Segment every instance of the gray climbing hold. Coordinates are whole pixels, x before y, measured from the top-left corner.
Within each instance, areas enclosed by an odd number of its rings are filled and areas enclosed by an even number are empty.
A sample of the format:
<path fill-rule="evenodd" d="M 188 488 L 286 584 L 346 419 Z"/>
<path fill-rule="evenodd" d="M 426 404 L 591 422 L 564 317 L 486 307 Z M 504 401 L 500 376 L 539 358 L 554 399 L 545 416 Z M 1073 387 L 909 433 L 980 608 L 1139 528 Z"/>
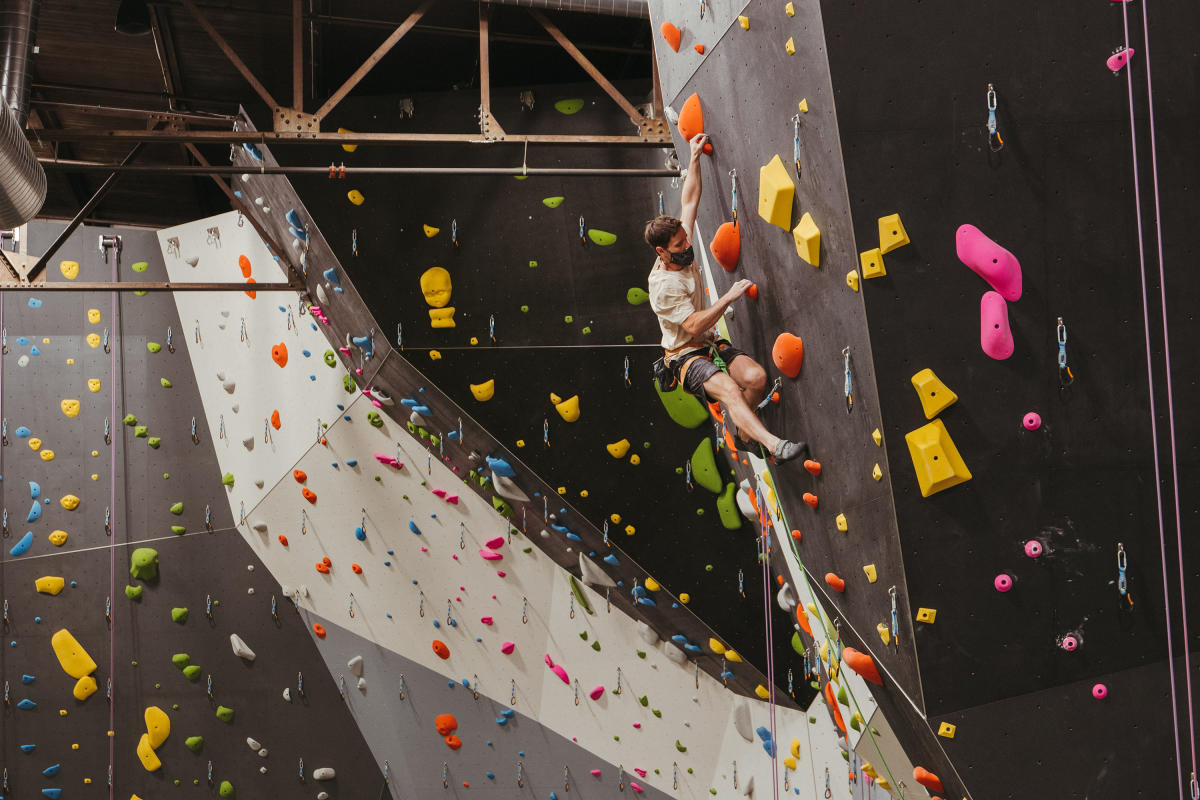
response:
<path fill-rule="evenodd" d="M 222 381 L 222 386 L 225 391 L 230 394 L 234 392 L 236 388 L 236 382 L 232 380 Z"/>
<path fill-rule="evenodd" d="M 360 692 L 366 692 L 367 684 L 364 677 L 359 677 L 357 681 L 357 687 Z"/>
<path fill-rule="evenodd" d="M 347 667 L 356 677 L 362 677 L 364 671 L 362 655 L 356 655 L 347 661 Z"/>
<path fill-rule="evenodd" d="M 601 569 L 582 552 L 579 552 L 579 563 L 583 582 L 592 586 L 607 587 L 615 587 L 616 583 Z"/>
<path fill-rule="evenodd" d="M 248 436 L 242 439 L 243 446 L 249 451 L 252 451 L 254 447 L 256 437 L 253 435 Z"/>
<path fill-rule="evenodd" d="M 322 767 L 314 770 L 312 776 L 314 780 L 331 780 L 335 778 L 336 774 L 334 769 L 330 767 Z"/>
<path fill-rule="evenodd" d="M 659 637 L 657 633 L 644 621 L 638 620 L 636 624 L 637 633 L 640 638 L 649 645 L 654 645 L 658 643 Z"/>
<path fill-rule="evenodd" d="M 260 533 L 266 533 L 268 530 L 268 525 L 265 521 L 261 520 L 255 520 L 250 523 L 253 530 Z"/>
<path fill-rule="evenodd" d="M 247 661 L 254 662 L 256 655 L 253 650 L 242 640 L 240 636 L 235 633 L 230 635 L 230 642 L 235 655 Z"/>
<path fill-rule="evenodd" d="M 745 740 L 752 743 L 754 740 L 754 734 L 751 722 L 750 711 L 749 705 L 744 701 L 738 703 L 734 710 L 733 717 L 733 724 L 736 731 Z"/>
<path fill-rule="evenodd" d="M 503 475 L 493 472 L 492 479 L 494 488 L 497 494 L 506 499 L 517 502 L 529 502 L 530 498 L 511 480 Z"/>

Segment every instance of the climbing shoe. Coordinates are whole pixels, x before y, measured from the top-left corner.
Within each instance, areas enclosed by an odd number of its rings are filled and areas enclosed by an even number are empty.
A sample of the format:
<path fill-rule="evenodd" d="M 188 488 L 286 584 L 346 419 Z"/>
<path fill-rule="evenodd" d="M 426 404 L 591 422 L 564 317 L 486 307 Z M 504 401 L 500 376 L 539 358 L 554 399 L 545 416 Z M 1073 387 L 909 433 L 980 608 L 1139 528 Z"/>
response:
<path fill-rule="evenodd" d="M 795 442 L 781 439 L 771 454 L 777 463 L 783 463 L 802 456 L 807 456 L 809 452 L 808 444 L 804 442 Z"/>

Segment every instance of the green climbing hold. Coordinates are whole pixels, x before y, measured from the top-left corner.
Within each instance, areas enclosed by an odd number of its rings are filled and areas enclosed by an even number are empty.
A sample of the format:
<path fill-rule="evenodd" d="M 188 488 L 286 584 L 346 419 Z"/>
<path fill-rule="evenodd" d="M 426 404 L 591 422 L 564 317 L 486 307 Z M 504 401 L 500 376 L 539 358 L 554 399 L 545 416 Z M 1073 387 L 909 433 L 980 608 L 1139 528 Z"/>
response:
<path fill-rule="evenodd" d="M 662 714 L 661 710 L 657 709 L 651 709 L 651 713 L 657 718 L 661 718 Z"/>
<path fill-rule="evenodd" d="M 335 353 L 332 349 L 327 349 L 323 355 L 323 359 L 327 366 L 332 367 L 337 367 L 337 361 Z"/>
<path fill-rule="evenodd" d="M 233 487 L 235 483 L 235 479 L 233 474 L 227 471 L 222 477 L 222 484 L 229 487 Z"/>
<path fill-rule="evenodd" d="M 191 665 L 184 668 L 183 671 L 184 676 L 190 681 L 195 682 L 201 677 L 202 671 L 201 667 L 197 665 Z"/>
<path fill-rule="evenodd" d="M 880 736 L 880 731 L 879 733 L 878 729 L 871 727 L 873 728 L 870 728 L 871 733 L 875 736 Z"/>
<path fill-rule="evenodd" d="M 234 715 L 234 709 L 227 707 L 223 705 L 219 705 L 216 714 L 217 718 L 222 721 L 228 723 L 232 722 Z"/>
<path fill-rule="evenodd" d="M 528 305 L 521 305 L 520 309 L 522 313 L 528 313 L 530 308 Z"/>
<path fill-rule="evenodd" d="M 631 287 L 627 292 L 627 302 L 631 305 L 637 306 L 645 303 L 650 299 L 647 291 L 639 287 Z"/>
<path fill-rule="evenodd" d="M 434 434 L 430 434 L 430 442 L 431 446 L 438 447 L 440 443 L 440 437 Z"/>
<path fill-rule="evenodd" d="M 150 353 L 156 353 L 160 352 L 162 348 L 160 344 L 156 342 L 147 342 L 147 348 Z"/>
<path fill-rule="evenodd" d="M 702 508 L 697 508 L 696 511 L 697 516 L 703 516 L 704 514 L 704 509 Z"/>
<path fill-rule="evenodd" d="M 564 315 L 564 324 L 571 324 L 575 321 L 573 315 Z"/>
<path fill-rule="evenodd" d="M 181 624 L 183 624 L 187 622 L 189 612 L 186 607 L 176 607 L 171 610 L 171 615 L 172 621 Z"/>
<path fill-rule="evenodd" d="M 692 476 L 699 485 L 715 494 L 720 494 L 722 489 L 722 481 L 716 464 L 714 451 L 711 438 L 706 436 L 696 447 L 691 457 Z"/>
<path fill-rule="evenodd" d="M 638 698 L 638 702 L 644 707 L 648 707 L 648 696 L 644 695 Z"/>
<path fill-rule="evenodd" d="M 536 268 L 540 265 L 539 264 L 537 260 L 529 260 L 528 265 L 529 268 Z"/>
<path fill-rule="evenodd" d="M 186 667 L 190 665 L 190 656 L 185 653 L 177 653 L 172 656 L 171 660 L 175 667 L 181 671 Z"/>
<path fill-rule="evenodd" d="M 581 332 L 585 335 L 591 334 L 591 330 L 590 326 L 586 326 L 584 327 L 583 327 Z"/>
<path fill-rule="evenodd" d="M 124 592 L 128 599 L 136 601 L 141 599 L 143 591 L 142 586 L 130 586 L 126 585 Z"/>
<path fill-rule="evenodd" d="M 492 501 L 494 507 L 498 512 L 507 517 L 511 516 L 513 512 L 512 507 L 504 500 L 498 496 L 493 496 Z"/>
<path fill-rule="evenodd" d="M 582 631 L 579 635 L 582 640 L 587 641 L 588 637 L 588 635 L 587 631 Z"/>
<path fill-rule="evenodd" d="M 844 686 L 841 686 L 837 694 L 837 699 L 840 704 L 849 707 L 849 700 Z"/>
<path fill-rule="evenodd" d="M 804 644 L 800 637 L 799 632 L 794 631 L 791 640 L 791 645 L 797 654 L 804 655 L 806 652 Z"/>
<path fill-rule="evenodd" d="M 717 790 L 714 788 L 710 788 L 709 793 L 714 796 L 717 795 Z"/>
<path fill-rule="evenodd" d="M 232 783 L 227 780 L 223 780 L 219 787 L 219 797 L 232 797 L 235 793 Z"/>
<path fill-rule="evenodd" d="M 724 528 L 728 530 L 738 530 L 742 524 L 742 518 L 737 507 L 736 496 L 737 486 L 733 483 L 728 483 L 716 502 L 721 522 Z"/>
<path fill-rule="evenodd" d="M 414 422 L 408 421 L 406 424 L 408 430 L 411 434 L 416 435 L 417 433 L 417 427 Z M 368 415 L 368 419 L 370 419 L 370 412 L 369 411 Z"/>
<path fill-rule="evenodd" d="M 142 425 L 136 425 L 135 428 L 135 438 L 146 438 L 148 435 L 148 426 Z"/>
<path fill-rule="evenodd" d="M 131 562 L 130 573 L 131 577 L 147 582 L 153 582 L 158 576 L 158 552 L 152 548 L 136 548 L 131 555 Z"/>
<path fill-rule="evenodd" d="M 123 419 L 123 423 L 128 426 L 135 426 L 138 421 L 136 416 L 129 412 Z"/>
<path fill-rule="evenodd" d="M 675 746 L 678 752 L 683 753 L 687 753 L 687 747 L 682 745 L 678 739 L 675 742 Z"/>
<path fill-rule="evenodd" d="M 380 414 L 374 410 L 367 413 L 367 420 L 372 427 L 381 428 L 383 425 L 383 420 Z"/>
<path fill-rule="evenodd" d="M 527 554 L 531 553 L 533 548 L 531 547 L 527 547 L 522 550 L 522 552 Z"/>
<path fill-rule="evenodd" d="M 160 379 L 160 383 L 162 388 L 169 389 L 173 387 L 172 381 L 164 377 Z"/>
<path fill-rule="evenodd" d="M 814 716 L 810 716 L 809 715 L 808 720 L 810 724 L 814 724 L 816 723 L 816 719 Z"/>
<path fill-rule="evenodd" d="M 554 196 L 552 197 L 547 197 L 542 200 L 543 204 L 549 208 L 556 208 L 561 205 L 565 198 L 562 196 Z"/>
<path fill-rule="evenodd" d="M 184 505 L 181 500 L 170 506 L 170 512 L 175 515 L 181 515 L 184 509 Z"/>
<path fill-rule="evenodd" d="M 705 423 L 709 418 L 708 412 L 696 397 L 686 392 L 680 384 L 672 390 L 664 393 L 658 386 L 658 382 L 654 380 L 654 388 L 665 409 L 673 421 L 686 428 L 693 429 Z"/>
<path fill-rule="evenodd" d="M 637 656 L 641 659 L 645 659 L 647 655 L 645 651 L 637 650 L 636 651 Z"/>
<path fill-rule="evenodd" d="M 714 568 L 712 564 L 706 564 L 705 567 L 705 571 L 709 572 L 713 571 Z"/>
<path fill-rule="evenodd" d="M 202 749 L 204 742 L 203 736 L 192 736 L 185 739 L 185 744 L 192 752 L 198 752 Z"/>
<path fill-rule="evenodd" d="M 632 344 L 636 340 L 632 334 L 626 334 L 623 341 L 627 344 Z"/>
<path fill-rule="evenodd" d="M 584 108 L 585 101 L 580 98 L 572 98 L 560 100 L 555 102 L 554 106 L 556 110 L 565 115 L 573 115 Z"/>
<path fill-rule="evenodd" d="M 594 641 L 591 646 L 594 651 L 599 652 L 601 651 L 601 646 L 598 641 Z"/>
<path fill-rule="evenodd" d="M 572 575 L 568 575 L 568 579 L 574 596 L 576 600 L 587 614 L 592 615 L 594 613 L 589 601 L 583 592 L 581 587 Z"/>
<path fill-rule="evenodd" d="M 862 729 L 859 716 L 856 712 L 851 718 L 849 723 L 849 727 L 855 731 L 861 731 Z"/>
<path fill-rule="evenodd" d="M 185 526 L 179 525 L 172 525 L 170 529 L 176 535 L 183 535 L 186 531 Z"/>
<path fill-rule="evenodd" d="M 144 290 L 135 290 L 133 293 L 134 295 L 139 297 L 146 296 L 148 292 Z"/>
<path fill-rule="evenodd" d="M 849 761 L 848 753 L 845 751 L 841 751 L 841 755 L 845 761 Z"/>
<path fill-rule="evenodd" d="M 148 446 L 153 449 L 158 449 L 161 444 L 161 437 L 149 437 L 147 441 Z"/>
<path fill-rule="evenodd" d="M 144 272 L 148 269 L 148 262 L 142 261 L 132 263 L 131 268 L 132 270 L 139 273 Z"/>
<path fill-rule="evenodd" d="M 601 246 L 609 246 L 616 242 L 618 237 L 612 233 L 596 229 L 589 229 L 587 233 L 592 242 Z"/>

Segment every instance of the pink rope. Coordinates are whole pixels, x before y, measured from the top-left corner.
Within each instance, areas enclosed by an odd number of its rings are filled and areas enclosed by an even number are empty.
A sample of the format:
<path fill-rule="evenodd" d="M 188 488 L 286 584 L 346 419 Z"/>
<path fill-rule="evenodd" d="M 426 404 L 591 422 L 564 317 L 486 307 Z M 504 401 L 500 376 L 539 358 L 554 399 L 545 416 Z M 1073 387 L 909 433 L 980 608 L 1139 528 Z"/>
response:
<path fill-rule="evenodd" d="M 772 746 L 772 781 L 773 797 L 778 800 L 779 796 L 777 761 L 779 744 L 777 740 L 773 640 L 771 613 L 771 597 L 769 557 L 768 557 L 770 541 L 769 511 L 765 508 L 766 496 L 758 498 L 761 505 L 760 520 L 762 525 L 761 552 L 764 599 L 764 614 L 766 638 L 766 650 L 769 715 L 769 724 Z"/>
<path fill-rule="evenodd" d="M 110 325 L 113 332 L 110 338 L 110 392 L 111 396 L 110 431 L 116 431 L 117 399 L 117 348 L 114 341 L 117 336 L 118 293 L 114 290 L 111 294 L 111 304 Z M 110 598 L 115 596 L 116 580 L 116 513 L 116 445 L 110 442 L 110 506 L 112 517 L 112 530 L 109 541 L 110 559 Z M 115 673 L 115 615 L 110 614 L 109 629 L 109 680 L 112 681 Z M 109 773 L 110 779 L 108 789 L 109 800 L 114 800 L 115 779 L 111 779 L 115 771 L 115 737 L 109 736 Z M 116 686 L 113 680 L 113 695 L 109 703 L 109 731 L 115 731 L 115 704 Z M 118 281 L 119 254 L 114 252 L 111 280 Z M 115 440 L 115 432 L 109 437 Z"/>

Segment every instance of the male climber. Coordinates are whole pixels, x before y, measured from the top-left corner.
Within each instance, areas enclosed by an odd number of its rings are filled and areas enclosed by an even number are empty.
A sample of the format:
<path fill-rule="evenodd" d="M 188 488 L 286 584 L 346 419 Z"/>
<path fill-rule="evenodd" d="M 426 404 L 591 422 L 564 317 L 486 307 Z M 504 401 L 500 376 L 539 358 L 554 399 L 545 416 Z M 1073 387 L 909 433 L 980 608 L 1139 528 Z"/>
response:
<path fill-rule="evenodd" d="M 648 278 L 650 302 L 661 328 L 665 363 L 673 376 L 690 393 L 705 401 L 711 398 L 724 406 L 740 440 L 756 440 L 780 463 L 807 455 L 808 446 L 803 442 L 785 440 L 768 431 L 752 410 L 765 396 L 767 376 L 762 366 L 725 340 L 716 338 L 713 326 L 729 306 L 749 289 L 753 282 L 746 279 L 737 280 L 711 307 L 706 302 L 702 276 L 695 262 L 690 234 L 696 219 L 701 192 L 700 156 L 708 138 L 706 134 L 699 134 L 690 140 L 690 162 L 682 190 L 682 207 L 680 219 L 661 214 L 646 224 L 644 238 L 659 255 Z M 713 362 L 713 354 L 718 354 L 728 367 L 728 375 Z"/>

